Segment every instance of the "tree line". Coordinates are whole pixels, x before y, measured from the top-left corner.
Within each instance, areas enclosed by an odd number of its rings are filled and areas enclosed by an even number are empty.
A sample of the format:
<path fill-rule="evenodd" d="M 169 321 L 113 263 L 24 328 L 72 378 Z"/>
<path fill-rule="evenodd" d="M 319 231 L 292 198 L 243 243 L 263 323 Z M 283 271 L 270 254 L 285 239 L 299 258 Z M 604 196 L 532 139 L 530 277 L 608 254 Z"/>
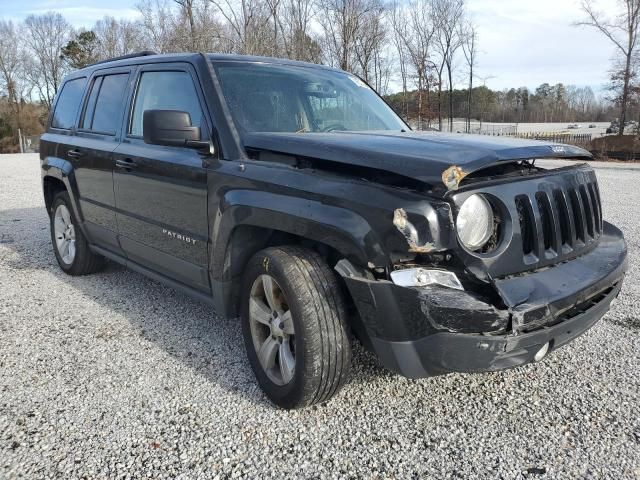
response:
<path fill-rule="evenodd" d="M 596 122 L 609 121 L 616 116 L 617 112 L 611 103 L 598 99 L 591 88 L 560 84 L 552 85 L 544 83 L 532 91 L 525 87 L 497 90 L 491 90 L 485 86 L 473 87 L 471 96 L 468 89 L 454 89 L 452 93 L 443 92 L 444 104 L 453 104 L 453 117 L 457 119 L 472 119 L 482 122 L 501 122 L 512 123 L 533 122 L 537 123 L 558 122 Z M 410 122 L 417 127 L 416 120 L 419 116 L 419 92 L 414 90 L 387 95 L 386 100 L 398 112 L 403 111 Z M 426 110 L 427 121 L 423 122 L 423 127 L 438 128 L 437 118 L 433 112 Z M 474 99 L 473 104 L 468 103 L 470 96 Z M 427 120 L 434 116 L 434 120 L 431 124 Z"/>
<path fill-rule="evenodd" d="M 97 61 L 144 50 L 152 50 L 161 53 L 197 51 L 273 56 L 331 65 L 358 75 L 389 100 L 398 113 L 418 128 L 453 126 L 453 117 L 476 118 L 491 121 L 566 121 L 591 119 L 603 114 L 605 106 L 597 100 L 589 88 L 543 84 L 531 93 L 526 87 L 495 91 L 475 84 L 480 41 L 477 30 L 463 0 L 357 0 L 143 0 L 136 6 L 140 15 L 134 20 L 104 17 L 87 29 L 75 30 L 59 12 L 28 16 L 22 23 L 0 20 L 0 134 L 0 149 L 16 144 L 18 127 L 25 134 L 39 134 L 49 109 L 65 73 Z"/>

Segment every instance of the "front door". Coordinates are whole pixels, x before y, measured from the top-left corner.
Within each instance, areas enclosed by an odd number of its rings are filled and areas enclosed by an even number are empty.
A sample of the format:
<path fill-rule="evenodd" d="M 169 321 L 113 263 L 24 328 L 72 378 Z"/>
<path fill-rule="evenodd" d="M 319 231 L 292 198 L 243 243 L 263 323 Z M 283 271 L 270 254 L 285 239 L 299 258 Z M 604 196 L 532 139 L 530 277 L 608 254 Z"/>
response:
<path fill-rule="evenodd" d="M 191 65 L 179 63 L 175 64 L 155 64 L 142 67 L 137 74 L 136 86 L 130 97 L 130 106 L 122 142 L 115 150 L 114 186 L 120 244 L 129 260 L 186 285 L 204 292 L 210 292 L 208 268 L 207 172 L 201 155 L 193 149 L 145 144 L 142 135 L 143 111 L 151 109 L 188 111 L 194 126 L 200 126 L 205 137 L 208 130 L 203 114 L 201 92 Z"/>

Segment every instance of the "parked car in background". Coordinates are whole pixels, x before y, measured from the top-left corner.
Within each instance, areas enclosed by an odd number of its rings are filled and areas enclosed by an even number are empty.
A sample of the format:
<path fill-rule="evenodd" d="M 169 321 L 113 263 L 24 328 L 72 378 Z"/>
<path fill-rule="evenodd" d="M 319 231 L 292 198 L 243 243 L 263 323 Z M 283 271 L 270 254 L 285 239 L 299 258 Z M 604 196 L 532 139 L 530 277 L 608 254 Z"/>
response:
<path fill-rule="evenodd" d="M 44 196 L 54 253 L 60 268 L 71 276 L 98 272 L 108 258 L 213 305 L 219 317 L 239 318 L 249 362 L 263 391 L 275 404 L 288 409 L 330 400 L 348 378 L 351 360 L 351 335 L 355 335 L 388 369 L 413 378 L 456 372 L 494 371 L 538 361 L 584 332 L 602 317 L 621 289 L 628 253 L 621 230 L 603 220 L 597 177 L 586 163 L 550 170 L 533 162 L 543 158 L 591 159 L 591 153 L 573 146 L 534 141 L 432 132 L 414 133 L 366 83 L 354 75 L 328 67 L 279 59 L 213 54 L 156 55 L 146 52 L 95 64 L 67 75 L 56 97 L 40 149 Z"/>

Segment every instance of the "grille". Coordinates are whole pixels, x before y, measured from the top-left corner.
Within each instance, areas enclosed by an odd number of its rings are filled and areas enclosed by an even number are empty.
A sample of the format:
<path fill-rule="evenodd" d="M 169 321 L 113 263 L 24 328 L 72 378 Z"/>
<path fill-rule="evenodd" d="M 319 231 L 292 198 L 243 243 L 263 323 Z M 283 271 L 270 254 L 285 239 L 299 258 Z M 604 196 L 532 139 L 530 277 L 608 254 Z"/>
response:
<path fill-rule="evenodd" d="M 520 226 L 522 253 L 526 264 L 536 263 L 543 259 L 550 259 L 582 249 L 599 238 L 602 231 L 601 204 L 597 185 L 594 181 L 573 186 L 570 185 L 538 191 L 530 195 L 518 195 L 515 200 Z"/>
<path fill-rule="evenodd" d="M 592 249 L 603 233 L 602 211 L 599 191 L 595 174 L 589 166 L 585 165 L 549 171 L 544 175 L 513 182 L 501 182 L 468 189 L 455 195 L 454 200 L 459 206 L 469 194 L 478 193 L 491 196 L 511 220 L 510 228 L 506 228 L 503 243 L 491 252 L 461 252 L 464 262 L 475 270 L 482 270 L 491 277 L 498 278 L 544 267 L 572 259 Z"/>

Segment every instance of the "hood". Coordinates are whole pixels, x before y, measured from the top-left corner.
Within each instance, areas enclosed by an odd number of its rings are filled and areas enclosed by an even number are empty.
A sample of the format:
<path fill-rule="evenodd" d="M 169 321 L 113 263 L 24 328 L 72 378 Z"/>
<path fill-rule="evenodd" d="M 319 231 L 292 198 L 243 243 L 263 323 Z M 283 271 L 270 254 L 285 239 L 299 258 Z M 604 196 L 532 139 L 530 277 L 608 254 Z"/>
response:
<path fill-rule="evenodd" d="M 333 132 L 328 133 L 249 133 L 244 136 L 245 147 L 253 149 L 311 158 L 387 171 L 434 185 L 444 184 L 447 189 L 455 189 L 463 178 L 477 170 L 503 162 L 548 158 L 592 159 L 591 153 L 578 147 L 539 141 L 477 135 L 430 132 Z"/>

